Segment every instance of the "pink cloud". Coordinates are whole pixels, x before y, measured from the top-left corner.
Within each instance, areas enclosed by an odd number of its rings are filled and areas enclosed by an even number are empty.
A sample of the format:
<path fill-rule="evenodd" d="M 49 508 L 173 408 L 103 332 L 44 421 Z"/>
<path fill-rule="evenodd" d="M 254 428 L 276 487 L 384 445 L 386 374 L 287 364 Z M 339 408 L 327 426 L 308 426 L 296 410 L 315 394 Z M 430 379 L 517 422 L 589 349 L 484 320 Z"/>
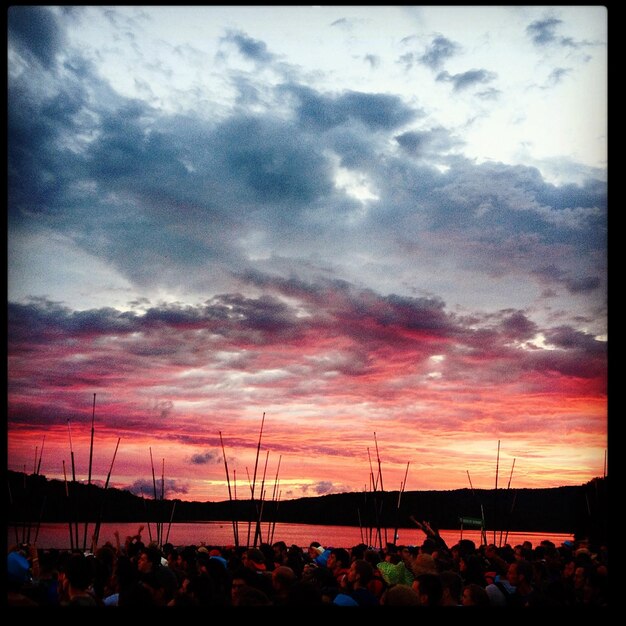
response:
<path fill-rule="evenodd" d="M 226 498 L 223 470 L 218 462 L 192 465 L 191 459 L 218 449 L 221 430 L 245 487 L 246 468 L 253 467 L 261 412 L 267 411 L 269 417 L 264 449 L 286 456 L 284 468 L 295 485 L 330 484 L 358 488 L 370 475 L 365 453 L 377 431 L 389 452 L 393 482 L 399 485 L 406 461 L 413 461 L 415 489 L 465 487 L 465 467 L 473 461 L 463 452 L 464 440 L 480 459 L 479 448 L 502 438 L 523 449 L 546 448 L 542 462 L 553 468 L 552 474 L 527 472 L 526 486 L 580 482 L 595 476 L 596 466 L 590 459 L 602 456 L 606 437 L 606 344 L 570 327 L 540 328 L 519 310 L 469 320 L 446 313 L 441 301 L 381 296 L 342 284 L 313 285 L 264 279 L 264 287 L 277 294 L 256 299 L 237 295 L 217 297 L 201 306 L 152 308 L 145 316 L 106 309 L 77 314 L 53 305 L 10 306 L 8 446 L 10 469 L 22 469 L 45 431 L 47 437 L 44 470 L 59 477 L 62 459 L 69 461 L 67 419 L 71 420 L 76 450 L 84 473 L 93 393 L 97 393 L 98 457 L 94 471 L 100 478 L 108 471 L 105 450 L 122 437 L 115 480 L 127 485 L 151 475 L 147 451 L 151 445 L 167 462 L 169 478 L 185 485 L 187 498 Z M 576 471 L 567 465 L 574 453 L 564 454 L 563 466 L 554 466 L 555 450 L 584 445 L 589 454 Z M 552 344 L 550 349 L 522 346 L 538 331 Z M 431 442 L 416 459 L 415 448 Z M 279 298 L 299 298 L 297 306 Z M 419 473 L 420 462 L 429 472 Z"/>

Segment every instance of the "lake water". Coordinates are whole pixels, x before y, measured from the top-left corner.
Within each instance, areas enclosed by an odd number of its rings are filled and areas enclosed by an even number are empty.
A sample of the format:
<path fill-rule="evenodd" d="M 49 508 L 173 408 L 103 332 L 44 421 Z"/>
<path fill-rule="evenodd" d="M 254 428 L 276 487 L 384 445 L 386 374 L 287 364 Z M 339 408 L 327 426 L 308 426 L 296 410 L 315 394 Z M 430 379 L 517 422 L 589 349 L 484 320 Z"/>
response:
<path fill-rule="evenodd" d="M 351 547 L 362 542 L 377 546 L 376 533 L 370 543 L 368 535 L 364 535 L 359 527 L 277 523 L 272 531 L 264 522 L 261 529 L 262 542 L 267 542 L 272 536 L 274 541 L 283 540 L 288 546 L 294 544 L 305 548 L 314 540 L 326 547 Z M 169 529 L 168 541 L 176 546 L 205 544 L 220 546 L 234 544 L 233 524 L 229 521 L 213 522 L 173 523 Z M 495 540 L 493 531 L 487 531 L 487 542 L 504 545 L 505 541 L 514 546 L 528 540 L 535 547 L 544 539 L 550 540 L 558 547 L 566 540 L 573 540 L 573 534 L 562 533 L 510 532 L 501 534 L 496 531 Z M 65 523 L 42 523 L 37 538 L 37 545 L 42 548 L 69 549 L 69 526 Z M 125 536 L 136 534 L 140 523 L 103 523 L 100 530 L 99 541 L 100 545 L 108 541 L 115 544 L 114 531 L 118 531 L 123 543 Z M 462 539 L 469 539 L 480 545 L 480 531 L 476 529 L 440 530 L 440 534 L 450 547 Z M 425 537 L 423 531 L 415 529 L 399 529 L 397 543 L 407 545 L 421 545 Z M 248 523 L 239 522 L 239 544 L 247 545 Z M 142 535 L 142 542 L 149 543 L 151 534 L 156 539 L 156 527 L 150 523 L 150 534 L 146 523 Z M 16 542 L 15 528 L 8 527 L 8 546 Z M 79 538 L 82 546 L 84 525 L 79 525 Z M 168 531 L 168 525 L 164 523 L 163 532 L 164 541 Z M 255 529 L 253 524 L 249 541 L 252 545 Z M 94 524 L 89 524 L 88 537 L 93 534 Z M 31 542 L 35 538 L 36 528 L 31 528 Z M 388 540 L 392 541 L 393 529 L 387 531 Z M 20 541 L 22 537 L 22 527 L 17 534 Z M 383 546 L 386 542 L 383 528 L 382 529 Z"/>

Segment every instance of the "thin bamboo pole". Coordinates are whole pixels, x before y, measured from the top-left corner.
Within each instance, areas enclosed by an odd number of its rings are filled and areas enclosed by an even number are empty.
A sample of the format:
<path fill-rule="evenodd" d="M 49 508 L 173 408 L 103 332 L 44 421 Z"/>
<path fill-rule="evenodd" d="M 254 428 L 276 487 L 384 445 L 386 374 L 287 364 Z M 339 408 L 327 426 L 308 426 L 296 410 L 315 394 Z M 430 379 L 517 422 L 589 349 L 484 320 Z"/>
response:
<path fill-rule="evenodd" d="M 265 412 L 263 412 L 262 420 L 260 430 L 257 448 L 255 464 L 254 470 L 253 481 L 251 487 L 251 512 L 250 519 L 248 525 L 248 529 L 247 546 L 250 547 L 250 539 L 252 519 L 255 511 L 257 511 L 255 504 L 255 494 L 256 480 L 259 456 L 260 452 L 262 435 L 264 424 L 265 416 Z"/>
<path fill-rule="evenodd" d="M 472 483 L 470 474 L 468 470 L 466 470 L 472 494 L 479 504 L 481 512 L 481 519 L 482 523 L 481 528 L 481 540 L 483 544 L 487 543 L 485 524 L 484 511 L 483 505 L 476 495 L 474 488 Z"/>
<path fill-rule="evenodd" d="M 403 481 L 401 483 L 401 487 L 398 496 L 396 522 L 394 530 L 393 542 L 395 546 L 398 536 L 399 523 L 400 513 L 401 499 L 405 489 L 407 480 L 410 461 L 407 464 L 405 473 Z"/>
<path fill-rule="evenodd" d="M 40 472 L 44 446 L 45 444 L 45 436 L 44 434 L 41 449 L 37 445 L 35 448 L 35 457 L 32 487 L 32 498 L 29 498 L 29 510 L 33 511 L 30 505 L 30 501 L 35 502 L 37 496 L 39 496 L 40 486 L 38 479 Z M 43 514 L 43 508 L 45 505 L 46 496 L 44 493 L 43 497 L 42 508 L 40 514 L 35 523 L 35 537 L 38 537 L 38 536 Z M 31 529 L 33 521 L 29 512 L 28 530 L 27 537 L 27 542 L 30 543 L 31 533 Z"/>
<path fill-rule="evenodd" d="M 165 498 L 165 474 L 164 470 L 165 460 L 163 457 L 162 460 L 161 495 L 160 501 L 163 502 Z M 160 519 L 160 540 L 157 546 L 161 547 L 163 543 L 164 519 Z M 165 510 L 161 503 L 159 506 L 159 513 L 164 514 Z M 157 517 L 161 518 L 161 514 Z"/>
<path fill-rule="evenodd" d="M 365 526 L 365 538 L 368 540 L 365 542 L 368 546 L 372 546 L 372 529 L 373 523 Z M 364 509 L 367 514 L 368 522 L 370 519 L 367 503 L 368 487 L 366 482 L 364 485 Z M 370 481 L 373 479 L 370 473 Z"/>
<path fill-rule="evenodd" d="M 95 426 L 95 416 L 96 394 L 94 392 L 93 397 L 92 422 L 91 427 L 90 448 L 89 455 L 88 478 L 88 490 L 87 494 L 89 501 L 91 498 L 91 494 L 89 489 L 91 485 L 92 475 L 93 453 Z M 85 519 L 83 542 L 83 551 L 86 550 L 88 527 L 89 523 L 87 516 Z"/>
<path fill-rule="evenodd" d="M 517 494 L 517 492 L 515 492 L 513 497 L 513 501 L 511 505 L 509 513 L 509 517 L 511 517 L 515 506 Z M 504 540 L 505 545 L 507 544 L 509 531 L 508 528 L 507 529 Z"/>
<path fill-rule="evenodd" d="M 143 488 L 140 488 L 141 498 L 144 505 L 144 509 L 146 517 L 147 528 L 148 530 L 149 542 L 152 543 L 152 535 L 150 523 L 150 516 L 148 510 L 147 503 L 144 496 Z"/>
<path fill-rule="evenodd" d="M 495 479 L 494 501 L 493 530 L 493 540 L 494 546 L 496 543 L 496 539 L 497 525 L 499 521 L 498 517 L 498 475 L 499 467 L 500 445 L 500 440 L 498 440 L 497 457 Z"/>
<path fill-rule="evenodd" d="M 260 490 L 261 496 L 260 506 L 257 506 L 257 518 L 255 530 L 254 543 L 254 547 L 257 548 L 257 541 L 262 542 L 261 531 L 261 520 L 263 512 L 264 507 L 265 495 L 265 485 L 266 475 L 269 457 L 269 449 L 266 454 L 266 458 Z"/>
<path fill-rule="evenodd" d="M 39 459 L 37 465 L 36 475 L 38 476 L 40 473 L 42 459 L 44 446 L 45 444 L 45 436 L 44 434 L 40 452 Z"/>
<path fill-rule="evenodd" d="M 29 488 L 28 490 L 29 494 L 27 498 L 27 520 L 25 521 L 26 531 L 26 543 L 30 544 L 31 540 L 31 534 L 33 523 L 33 518 L 35 514 L 33 510 L 34 493 L 36 485 L 36 472 L 38 453 L 38 447 L 36 444 L 35 449 L 33 471 L 32 476 L 29 480 Z"/>
<path fill-rule="evenodd" d="M 106 479 L 104 487 L 104 491 L 102 495 L 102 501 L 99 515 L 94 532 L 92 551 L 98 544 L 99 537 L 102 520 L 104 512 L 104 505 L 110 480 L 112 472 L 113 467 L 121 438 L 118 438 L 111 463 Z"/>
<path fill-rule="evenodd" d="M 380 536 L 380 528 L 378 514 L 378 503 L 376 495 L 377 493 L 378 477 L 374 477 L 373 467 L 370 453 L 370 449 L 368 446 L 367 450 L 370 469 L 370 486 L 372 494 L 374 514 L 373 519 L 371 519 L 370 534 L 370 540 L 368 545 L 372 546 L 372 535 L 374 527 L 376 528 L 376 535 Z"/>
<path fill-rule="evenodd" d="M 364 539 L 363 528 L 362 524 L 360 510 L 358 506 L 357 508 L 357 514 L 360 532 L 361 543 L 365 543 Z"/>
<path fill-rule="evenodd" d="M 376 434 L 374 431 L 374 437 L 377 456 L 378 468 L 380 479 L 380 489 L 381 493 L 380 508 L 380 519 L 383 520 L 385 519 L 383 515 L 383 509 L 385 502 L 386 497 L 384 489 L 382 470 L 382 468 Z M 384 530 L 385 544 L 389 543 L 388 542 L 388 528 L 386 522 L 384 525 Z M 383 548 L 382 543 L 382 536 L 381 538 L 380 545 L 381 549 Z"/>
<path fill-rule="evenodd" d="M 380 481 L 380 492 L 384 492 L 383 480 L 382 475 L 382 469 L 381 462 L 378 445 L 377 441 L 376 432 L 374 432 L 374 438 L 377 458 L 378 468 L 378 474 Z"/>
<path fill-rule="evenodd" d="M 72 511 L 75 513 L 75 508 L 76 487 L 76 478 L 75 459 L 72 442 L 70 423 L 70 419 L 68 417 L 67 423 L 69 439 L 71 460 L 72 478 L 72 498 L 70 503 L 72 507 Z M 79 527 L 78 516 L 74 514 L 74 522 L 75 544 L 77 550 L 79 547 Z"/>
<path fill-rule="evenodd" d="M 149 449 L 150 454 L 151 466 L 153 482 L 153 489 L 154 499 L 155 515 L 156 513 L 157 489 L 156 477 L 155 474 L 153 458 L 151 447 Z M 155 522 L 156 528 L 156 538 L 157 546 L 160 542 L 160 533 L 159 529 L 158 516 L 157 517 L 157 521 Z"/>
<path fill-rule="evenodd" d="M 279 479 L 278 479 L 280 467 L 282 459 L 282 455 L 280 455 L 277 467 L 274 485 L 272 493 L 272 498 L 271 500 L 274 505 L 274 526 L 277 506 L 276 508 L 275 502 L 277 494 Z M 268 523 L 268 543 L 271 543 L 271 535 L 272 523 L 270 520 Z"/>
<path fill-rule="evenodd" d="M 72 516 L 72 509 L 69 492 L 66 469 L 65 460 L 63 459 L 62 463 L 63 469 L 65 492 L 68 503 L 68 520 L 69 528 L 70 548 L 72 552 L 74 549 L 73 533 Z"/>
<path fill-rule="evenodd" d="M 239 513 L 238 508 L 236 508 L 235 529 L 236 547 L 239 547 L 239 528 L 238 521 Z M 237 486 L 236 471 L 236 467 L 233 470 L 233 487 L 234 499 L 237 503 Z"/>
<path fill-rule="evenodd" d="M 282 490 L 279 490 L 278 493 L 275 511 L 275 516 L 272 525 L 272 529 L 270 539 L 268 543 L 273 544 L 274 540 L 274 536 L 277 519 L 279 506 L 281 501 Z"/>
<path fill-rule="evenodd" d="M 246 465 L 246 473 L 249 487 L 251 495 L 251 500 L 250 500 L 252 507 L 254 504 L 252 497 L 253 489 L 248 467 Z M 248 529 L 246 547 L 249 548 L 250 546 L 251 524 L 252 520 L 252 514 L 248 521 Z"/>
<path fill-rule="evenodd" d="M 169 541 L 169 537 L 175 511 L 177 501 L 175 500 L 174 500 L 168 526 L 165 541 L 166 545 Z"/>
<path fill-rule="evenodd" d="M 510 488 L 512 477 L 516 459 L 514 457 L 511 469 L 507 486 L 506 493 L 508 495 Z M 503 534 L 502 527 L 500 531 L 499 542 L 499 548 L 502 544 Z M 507 515 L 506 523 L 507 529 L 510 524 L 510 516 Z M 506 501 L 508 502 L 508 497 Z"/>
<path fill-rule="evenodd" d="M 222 451 L 224 462 L 227 483 L 229 499 L 230 506 L 231 518 L 233 529 L 233 534 L 235 545 L 238 548 L 238 543 L 237 528 L 236 528 L 234 511 L 230 480 L 227 460 L 221 431 L 219 431 L 219 434 Z"/>

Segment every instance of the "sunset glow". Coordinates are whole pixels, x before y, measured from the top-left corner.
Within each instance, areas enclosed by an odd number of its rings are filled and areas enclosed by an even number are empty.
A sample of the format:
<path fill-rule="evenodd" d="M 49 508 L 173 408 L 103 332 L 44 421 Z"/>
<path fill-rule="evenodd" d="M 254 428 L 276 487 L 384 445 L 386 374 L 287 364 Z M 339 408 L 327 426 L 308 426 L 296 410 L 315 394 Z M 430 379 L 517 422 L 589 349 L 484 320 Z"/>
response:
<path fill-rule="evenodd" d="M 8 469 L 33 473 L 43 444 L 40 473 L 60 479 L 70 462 L 70 433 L 78 480 L 87 480 L 92 415 L 95 423 L 93 481 L 103 484 L 120 437 L 111 485 L 151 496 L 151 453 L 168 497 L 202 501 L 228 499 L 220 432 L 239 498 L 249 497 L 263 413 L 259 473 L 267 460 L 266 494 L 270 498 L 278 469 L 282 499 L 367 489 L 378 444 L 385 489 L 399 490 L 407 468 L 406 490 L 444 490 L 468 487 L 493 488 L 499 442 L 500 482 L 520 488 L 577 485 L 603 474 L 607 447 L 606 164 L 606 8 L 560 7 L 457 7 L 453 20 L 444 7 L 14 7 L 9 10 Z"/>

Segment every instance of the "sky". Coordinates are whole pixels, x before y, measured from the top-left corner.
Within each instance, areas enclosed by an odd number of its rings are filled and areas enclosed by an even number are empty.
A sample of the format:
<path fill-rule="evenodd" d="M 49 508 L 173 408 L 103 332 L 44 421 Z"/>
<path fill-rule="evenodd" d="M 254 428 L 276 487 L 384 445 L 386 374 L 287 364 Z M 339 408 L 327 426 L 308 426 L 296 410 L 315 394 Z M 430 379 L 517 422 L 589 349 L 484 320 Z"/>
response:
<path fill-rule="evenodd" d="M 93 482 L 131 490 L 152 495 L 152 465 L 170 499 L 228 500 L 224 453 L 236 498 L 249 497 L 257 466 L 256 492 L 284 499 L 370 489 L 380 466 L 385 490 L 443 490 L 494 487 L 498 464 L 501 487 L 526 488 L 582 484 L 604 472 L 607 449 L 607 8 L 600 6 L 110 6 L 15 6 L 8 9 L 8 286 L 7 468 L 41 474 L 61 480 L 74 452 L 77 480 L 87 481 L 93 420 Z"/>

